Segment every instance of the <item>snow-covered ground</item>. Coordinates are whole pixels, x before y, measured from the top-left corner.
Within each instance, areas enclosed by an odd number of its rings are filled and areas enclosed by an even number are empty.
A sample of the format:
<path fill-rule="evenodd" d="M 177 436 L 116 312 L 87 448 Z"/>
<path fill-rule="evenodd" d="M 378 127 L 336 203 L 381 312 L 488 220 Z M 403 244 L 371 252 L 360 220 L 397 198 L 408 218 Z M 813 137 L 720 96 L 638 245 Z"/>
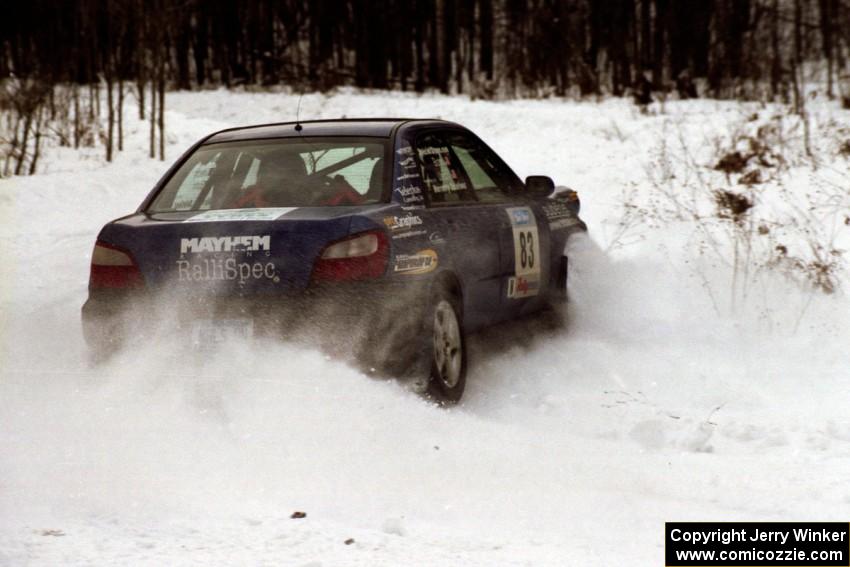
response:
<path fill-rule="evenodd" d="M 203 357 L 189 356 L 166 344 L 123 353 L 102 367 L 89 367 L 78 322 L 93 240 L 102 223 L 132 211 L 169 164 L 193 141 L 212 130 L 234 125 L 291 120 L 295 113 L 295 95 L 212 92 L 169 94 L 167 163 L 144 158 L 147 130 L 128 108 L 128 150 L 107 166 L 100 150 L 49 150 L 38 176 L 0 180 L 0 564 L 553 565 L 662 565 L 663 522 L 677 520 L 847 520 L 850 515 L 850 349 L 850 304 L 845 283 L 832 296 L 815 293 L 765 269 L 730 284 L 730 267 L 699 247 L 705 235 L 686 222 L 662 222 L 650 211 L 618 235 L 624 193 L 645 208 L 658 202 L 658 173 L 669 160 L 683 186 L 687 182 L 675 161 L 675 139 L 689 143 L 697 163 L 712 166 L 712 141 L 745 123 L 749 114 L 769 111 L 754 105 L 701 101 L 672 102 L 644 116 L 625 100 L 579 103 L 552 101 L 481 102 L 432 96 L 343 92 L 303 97 L 301 117 L 409 116 L 450 118 L 471 127 L 523 175 L 546 174 L 579 190 L 593 241 L 576 244 L 570 324 L 566 331 L 528 340 L 521 324 L 477 337 L 464 403 L 452 409 L 435 408 L 394 382 L 372 379 L 317 351 L 278 343 L 236 344 Z M 819 170 L 794 162 L 784 176 L 794 194 L 826 192 L 847 199 L 850 162 L 818 139 Z M 827 104 L 814 107 L 813 119 L 840 135 L 850 115 Z M 848 248 L 847 225 L 834 225 L 835 246 Z"/>

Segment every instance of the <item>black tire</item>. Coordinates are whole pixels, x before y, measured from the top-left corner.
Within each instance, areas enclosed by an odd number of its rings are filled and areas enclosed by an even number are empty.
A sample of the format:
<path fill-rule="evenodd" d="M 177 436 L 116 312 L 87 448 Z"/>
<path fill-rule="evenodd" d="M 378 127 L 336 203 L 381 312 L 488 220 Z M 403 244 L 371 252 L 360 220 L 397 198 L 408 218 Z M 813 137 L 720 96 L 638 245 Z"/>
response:
<path fill-rule="evenodd" d="M 539 314 L 539 319 L 542 323 L 545 329 L 549 331 L 558 331 L 567 327 L 567 305 L 569 301 L 567 290 L 568 268 L 568 258 L 563 255 L 556 268 L 555 278 L 553 282 L 553 288 L 548 295 L 547 300 Z"/>
<path fill-rule="evenodd" d="M 562 256 L 558 264 L 557 269 L 554 289 L 550 296 L 549 303 L 553 305 L 563 305 L 569 301 L 567 289 L 568 272 L 569 262 L 568 257 Z"/>
<path fill-rule="evenodd" d="M 426 332 L 424 336 L 427 342 L 423 350 L 430 372 L 428 379 L 427 394 L 438 402 L 449 404 L 457 403 L 461 398 L 465 389 L 467 368 L 466 337 L 464 331 L 460 299 L 456 295 L 441 287 L 432 296 L 425 317 L 424 325 Z"/>

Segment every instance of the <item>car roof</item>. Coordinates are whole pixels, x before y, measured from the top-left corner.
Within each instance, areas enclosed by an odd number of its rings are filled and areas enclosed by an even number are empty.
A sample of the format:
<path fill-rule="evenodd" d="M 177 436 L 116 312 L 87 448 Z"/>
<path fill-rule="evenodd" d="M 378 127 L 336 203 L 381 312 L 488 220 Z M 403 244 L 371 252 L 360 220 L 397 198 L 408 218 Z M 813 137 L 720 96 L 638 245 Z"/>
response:
<path fill-rule="evenodd" d="M 430 124 L 448 126 L 456 126 L 451 122 L 433 119 L 387 118 L 362 118 L 358 119 L 338 119 L 316 120 L 259 125 L 232 128 L 216 132 L 206 139 L 204 143 L 214 143 L 241 140 L 311 136 L 389 137 L 396 128 L 404 124 L 413 123 L 420 125 Z M 298 124 L 302 127 L 299 131 L 295 129 Z"/>

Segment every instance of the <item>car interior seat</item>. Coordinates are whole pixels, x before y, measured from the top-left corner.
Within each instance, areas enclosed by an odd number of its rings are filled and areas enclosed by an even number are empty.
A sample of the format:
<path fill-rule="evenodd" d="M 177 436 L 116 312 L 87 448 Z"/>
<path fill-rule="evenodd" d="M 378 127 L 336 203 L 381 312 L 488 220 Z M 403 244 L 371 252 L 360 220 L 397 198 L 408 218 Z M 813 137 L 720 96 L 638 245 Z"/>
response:
<path fill-rule="evenodd" d="M 264 196 L 269 202 L 271 206 L 299 206 L 307 195 L 298 195 L 302 188 L 300 183 L 308 174 L 306 164 L 298 153 L 289 151 L 280 151 L 265 156 L 261 162 L 257 175 L 256 185 L 262 192 Z"/>

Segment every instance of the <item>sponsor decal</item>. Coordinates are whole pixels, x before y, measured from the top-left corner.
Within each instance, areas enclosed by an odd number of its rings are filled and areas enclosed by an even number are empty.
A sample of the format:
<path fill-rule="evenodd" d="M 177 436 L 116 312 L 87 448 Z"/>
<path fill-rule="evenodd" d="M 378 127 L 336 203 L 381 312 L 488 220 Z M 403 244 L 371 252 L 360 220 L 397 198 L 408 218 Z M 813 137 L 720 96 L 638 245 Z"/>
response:
<path fill-rule="evenodd" d="M 401 274 L 423 274 L 435 270 L 438 264 L 438 254 L 432 249 L 425 249 L 412 254 L 399 254 L 395 258 L 394 272 Z"/>
<path fill-rule="evenodd" d="M 392 231 L 412 228 L 424 224 L 420 216 L 410 213 L 402 216 L 388 216 L 383 218 L 383 222 L 388 229 Z"/>
<path fill-rule="evenodd" d="M 423 147 L 418 150 L 423 166 L 424 183 L 433 194 L 439 194 L 463 191 L 467 190 L 467 184 L 461 178 L 451 158 L 448 147 Z"/>
<path fill-rule="evenodd" d="M 522 298 L 537 295 L 539 291 L 539 280 L 523 276 L 509 277 L 507 294 L 509 298 Z"/>
<path fill-rule="evenodd" d="M 420 203 L 424 202 L 424 198 L 420 186 L 403 186 L 395 189 L 395 191 L 401 196 L 403 204 Z M 418 177 L 418 173 L 412 176 Z"/>
<path fill-rule="evenodd" d="M 557 200 L 552 200 L 542 205 L 543 210 L 548 219 L 551 221 L 573 216 L 572 212 L 566 204 Z"/>
<path fill-rule="evenodd" d="M 203 253 L 222 252 L 243 251 L 247 252 L 270 251 L 270 235 L 249 235 L 243 236 L 198 237 L 192 238 L 181 238 L 180 245 L 180 251 L 181 255 L 188 253 Z"/>
<path fill-rule="evenodd" d="M 434 156 L 442 158 L 448 156 L 448 148 L 444 147 L 426 147 L 419 149 L 419 157 Z"/>
<path fill-rule="evenodd" d="M 444 237 L 438 232 L 432 232 L 428 237 L 430 242 L 434 244 L 444 244 L 446 241 Z"/>
<path fill-rule="evenodd" d="M 505 209 L 512 223 L 515 261 L 515 276 L 509 279 L 507 292 L 508 298 L 519 298 L 537 295 L 540 287 L 541 261 L 538 230 L 533 212 L 529 207 L 515 207 Z"/>
<path fill-rule="evenodd" d="M 508 213 L 511 218 L 512 225 L 517 226 L 531 225 L 533 216 L 528 208 L 508 208 Z"/>
<path fill-rule="evenodd" d="M 393 234 L 392 239 L 395 240 L 404 239 L 417 236 L 422 236 L 426 234 L 426 230 L 415 230 L 413 231 L 408 231 L 406 232 Z"/>
<path fill-rule="evenodd" d="M 268 279 L 276 283 L 280 281 L 275 264 L 271 262 L 239 262 L 234 258 L 207 258 L 194 262 L 187 260 L 177 260 L 178 277 L 179 281 L 197 282 L 220 281 L 237 281 L 242 284 L 249 280 L 257 280 Z"/>
<path fill-rule="evenodd" d="M 176 262 L 178 280 L 190 282 L 229 281 L 237 281 L 242 284 L 249 280 L 269 279 L 276 283 L 280 281 L 277 268 L 273 262 L 253 261 L 240 261 L 233 257 L 221 257 L 222 254 L 244 253 L 247 257 L 256 252 L 264 252 L 267 257 L 271 249 L 271 235 L 241 235 L 233 236 L 180 238 L 180 258 Z M 191 254 L 204 254 L 204 257 L 190 256 L 189 260 L 185 257 Z"/>
<path fill-rule="evenodd" d="M 224 221 L 262 221 L 275 220 L 296 209 L 293 207 L 281 207 L 277 208 L 225 209 L 206 211 L 193 216 L 183 222 L 201 222 Z"/>
<path fill-rule="evenodd" d="M 563 218 L 550 222 L 550 229 L 555 230 L 564 229 L 581 223 L 577 218 L 571 217 L 566 217 L 568 218 Z"/>
<path fill-rule="evenodd" d="M 549 221 L 549 227 L 553 230 L 565 229 L 575 225 L 580 224 L 580 222 L 568 205 L 564 202 L 560 200 L 551 200 L 542 205 L 543 210 Z"/>
<path fill-rule="evenodd" d="M 465 191 L 467 187 L 466 183 L 461 181 L 456 183 L 446 183 L 438 185 L 431 185 L 431 191 L 436 194 L 449 193 L 454 192 Z"/>

